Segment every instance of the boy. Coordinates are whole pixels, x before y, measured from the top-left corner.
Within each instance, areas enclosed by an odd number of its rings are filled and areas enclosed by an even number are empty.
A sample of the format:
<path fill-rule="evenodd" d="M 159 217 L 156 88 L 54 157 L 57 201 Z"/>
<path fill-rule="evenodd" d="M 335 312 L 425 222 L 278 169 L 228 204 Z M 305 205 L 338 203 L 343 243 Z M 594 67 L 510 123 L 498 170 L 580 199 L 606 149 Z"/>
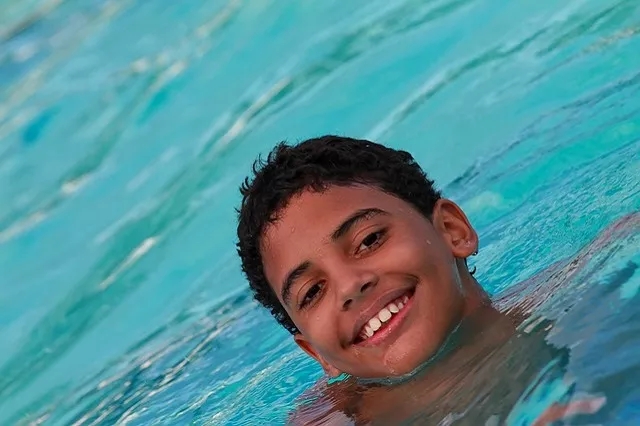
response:
<path fill-rule="evenodd" d="M 238 249 L 243 268 L 255 296 L 292 335 L 298 346 L 321 365 L 328 376 L 334 377 L 344 373 L 362 379 L 406 377 L 435 360 L 454 369 L 490 352 L 508 339 L 524 316 L 515 308 L 509 318 L 493 308 L 487 295 L 467 267 L 467 258 L 477 253 L 478 236 L 461 209 L 453 202 L 442 197 L 410 154 L 368 141 L 326 135 L 292 147 L 280 143 L 265 161 L 254 166 L 254 180 L 246 179 L 241 189 L 243 200 L 239 210 Z M 378 386 L 363 386 L 361 382 L 347 381 L 322 391 L 331 402 L 320 416 L 344 415 L 357 421 L 399 421 L 427 401 L 439 401 L 451 391 L 449 370 L 444 374 L 432 371 L 427 382 L 400 383 L 406 389 L 401 393 L 380 391 Z M 467 394 L 459 388 L 460 402 L 467 407 L 477 395 L 475 386 L 466 386 Z M 443 356 L 454 339 L 466 342 L 465 348 Z M 513 405 L 522 388 L 502 398 L 504 404 Z M 557 356 L 557 349 L 551 348 L 544 363 Z M 425 387 L 430 387 L 421 397 L 407 398 Z M 526 371 L 534 375 L 541 366 L 532 364 Z M 443 405 L 437 415 L 447 414 L 452 407 Z M 490 376 L 497 366 L 476 373 Z M 532 339 L 533 345 L 545 345 L 543 339 Z"/>

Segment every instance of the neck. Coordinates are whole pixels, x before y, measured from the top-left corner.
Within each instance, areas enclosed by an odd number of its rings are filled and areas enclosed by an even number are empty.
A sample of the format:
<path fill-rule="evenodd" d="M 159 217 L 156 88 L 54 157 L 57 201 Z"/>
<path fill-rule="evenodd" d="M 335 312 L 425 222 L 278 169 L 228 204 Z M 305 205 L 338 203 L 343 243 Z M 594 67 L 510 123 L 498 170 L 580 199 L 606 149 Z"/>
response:
<path fill-rule="evenodd" d="M 474 364 L 471 360 L 485 357 L 489 353 L 501 346 L 515 333 L 515 327 L 512 320 L 507 316 L 501 313 L 489 304 L 480 304 L 471 312 L 463 318 L 442 349 L 439 357 L 426 365 L 422 375 L 429 378 L 433 385 L 447 383 L 451 377 L 462 373 L 466 374 L 466 370 L 469 366 Z"/>
<path fill-rule="evenodd" d="M 486 292 L 473 276 L 471 276 L 465 267 L 465 270 L 461 277 L 463 293 L 464 293 L 465 303 L 462 318 L 464 318 L 474 313 L 479 308 L 489 306 L 491 305 L 491 300 Z"/>

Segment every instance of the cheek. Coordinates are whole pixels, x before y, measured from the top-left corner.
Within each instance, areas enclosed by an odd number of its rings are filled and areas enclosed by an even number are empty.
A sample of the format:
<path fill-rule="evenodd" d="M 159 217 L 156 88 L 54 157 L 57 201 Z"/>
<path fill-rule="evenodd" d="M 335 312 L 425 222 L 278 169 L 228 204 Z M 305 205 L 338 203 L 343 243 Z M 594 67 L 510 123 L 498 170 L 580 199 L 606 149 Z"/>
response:
<path fill-rule="evenodd" d="M 421 301 L 418 305 L 422 315 L 433 327 L 438 328 L 449 321 L 448 316 L 456 311 L 462 297 L 461 285 L 457 271 L 455 259 L 443 242 L 435 236 L 429 239 L 407 238 L 394 249 L 394 257 L 398 259 L 403 266 L 396 271 L 416 275 L 419 279 L 419 293 Z"/>
<path fill-rule="evenodd" d="M 330 313 L 326 308 L 318 311 L 307 314 L 301 322 L 302 330 L 314 347 L 326 357 L 327 352 L 333 352 L 339 345 L 337 337 L 337 327 L 335 315 Z"/>
<path fill-rule="evenodd" d="M 394 263 L 396 267 L 404 269 L 404 272 L 419 275 L 427 273 L 431 274 L 435 273 L 439 275 L 450 270 L 453 259 L 442 242 L 435 236 L 428 236 L 418 237 L 406 233 L 402 235 L 396 235 L 393 244 L 390 245 L 388 251 L 382 255 L 383 261 L 387 262 L 390 269 Z"/>

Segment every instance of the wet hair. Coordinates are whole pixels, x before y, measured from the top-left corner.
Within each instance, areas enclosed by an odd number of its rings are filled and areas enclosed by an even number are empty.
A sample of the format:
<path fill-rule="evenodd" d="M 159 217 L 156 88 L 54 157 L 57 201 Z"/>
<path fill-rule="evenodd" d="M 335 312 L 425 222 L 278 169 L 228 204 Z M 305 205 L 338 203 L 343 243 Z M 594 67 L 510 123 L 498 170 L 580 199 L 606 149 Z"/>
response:
<path fill-rule="evenodd" d="M 242 203 L 238 211 L 239 216 L 237 249 L 242 263 L 242 269 L 248 280 L 255 299 L 269 310 L 279 323 L 294 335 L 299 331 L 281 304 L 265 275 L 261 255 L 261 238 L 267 226 L 277 221 L 279 212 L 286 207 L 290 199 L 305 190 L 322 192 L 331 186 L 369 185 L 410 203 L 430 221 L 435 204 L 442 196 L 411 155 L 405 151 L 392 149 L 370 141 L 328 135 L 303 141 L 299 145 L 278 144 L 265 159 L 258 157 L 253 166 L 253 179 L 247 177 L 241 186 Z"/>

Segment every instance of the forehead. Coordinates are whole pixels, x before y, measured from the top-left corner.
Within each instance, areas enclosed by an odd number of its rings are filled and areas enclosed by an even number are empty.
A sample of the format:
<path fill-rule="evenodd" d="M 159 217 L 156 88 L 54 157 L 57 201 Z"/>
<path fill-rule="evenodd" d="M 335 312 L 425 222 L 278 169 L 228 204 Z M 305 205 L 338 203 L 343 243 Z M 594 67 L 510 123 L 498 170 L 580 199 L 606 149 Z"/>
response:
<path fill-rule="evenodd" d="M 387 211 L 397 210 L 398 206 L 405 203 L 377 188 L 363 185 L 355 186 L 332 186 L 321 192 L 309 190 L 304 191 L 291 199 L 285 208 L 278 212 L 276 221 L 266 227 L 263 236 L 263 250 L 273 250 L 281 243 L 285 242 L 290 243 L 292 238 L 315 235 L 321 238 L 325 238 L 351 214 L 355 211 L 365 208 L 381 208 Z"/>

